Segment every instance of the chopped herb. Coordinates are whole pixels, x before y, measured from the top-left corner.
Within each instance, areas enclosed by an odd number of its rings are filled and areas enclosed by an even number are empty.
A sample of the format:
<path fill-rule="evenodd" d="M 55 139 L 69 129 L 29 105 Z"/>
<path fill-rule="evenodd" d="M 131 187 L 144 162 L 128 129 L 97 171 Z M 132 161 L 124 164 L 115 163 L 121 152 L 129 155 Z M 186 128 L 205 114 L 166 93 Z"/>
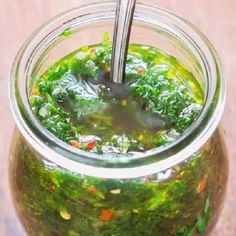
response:
<path fill-rule="evenodd" d="M 60 35 L 66 37 L 70 37 L 72 34 L 72 30 L 69 28 L 65 29 Z"/>

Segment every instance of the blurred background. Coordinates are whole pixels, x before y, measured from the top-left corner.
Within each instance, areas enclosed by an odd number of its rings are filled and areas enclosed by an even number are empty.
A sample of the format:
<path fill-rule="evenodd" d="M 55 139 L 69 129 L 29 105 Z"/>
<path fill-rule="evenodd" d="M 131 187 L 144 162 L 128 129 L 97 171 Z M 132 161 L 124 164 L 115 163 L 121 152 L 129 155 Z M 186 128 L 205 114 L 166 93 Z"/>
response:
<path fill-rule="evenodd" d="M 8 187 L 8 178 L 7 171 L 9 150 L 14 127 L 14 122 L 9 109 L 8 94 L 8 82 L 10 78 L 10 71 L 15 56 L 20 47 L 31 33 L 44 22 L 53 16 L 59 13 L 84 3 L 94 2 L 94 0 L 18 0 L 11 1 L 7 0 L 0 0 L 0 103 L 0 172 L 1 176 L 0 187 L 0 236 L 23 236 L 25 235 L 18 221 L 11 203 L 11 197 Z M 236 0 L 161 0 L 146 0 L 145 2 L 153 3 L 172 11 L 190 21 L 202 31 L 210 40 L 213 43 L 219 54 L 223 65 L 224 78 L 228 81 L 227 87 L 228 91 L 227 101 L 222 123 L 225 134 L 229 157 L 229 166 L 230 168 L 228 188 L 224 208 L 218 223 L 215 229 L 212 233 L 212 236 L 236 236 L 236 219 L 235 215 L 236 209 L 236 130 L 235 126 L 236 116 L 236 46 Z"/>

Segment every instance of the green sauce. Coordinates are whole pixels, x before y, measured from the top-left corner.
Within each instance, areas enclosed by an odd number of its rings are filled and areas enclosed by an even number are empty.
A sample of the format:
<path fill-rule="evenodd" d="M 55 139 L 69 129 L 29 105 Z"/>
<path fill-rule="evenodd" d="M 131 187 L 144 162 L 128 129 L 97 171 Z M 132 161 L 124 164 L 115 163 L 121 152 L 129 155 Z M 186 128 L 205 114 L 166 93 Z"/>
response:
<path fill-rule="evenodd" d="M 59 138 L 73 146 L 100 154 L 123 154 L 137 152 L 141 152 L 170 143 L 176 139 L 190 126 L 200 113 L 203 102 L 203 93 L 197 81 L 189 71 L 175 58 L 155 48 L 142 45 L 130 45 L 127 59 L 125 83 L 123 89 L 112 83 L 110 78 L 111 44 L 107 38 L 102 44 L 84 47 L 59 60 L 42 75 L 33 88 L 30 101 L 33 111 L 45 127 Z"/>

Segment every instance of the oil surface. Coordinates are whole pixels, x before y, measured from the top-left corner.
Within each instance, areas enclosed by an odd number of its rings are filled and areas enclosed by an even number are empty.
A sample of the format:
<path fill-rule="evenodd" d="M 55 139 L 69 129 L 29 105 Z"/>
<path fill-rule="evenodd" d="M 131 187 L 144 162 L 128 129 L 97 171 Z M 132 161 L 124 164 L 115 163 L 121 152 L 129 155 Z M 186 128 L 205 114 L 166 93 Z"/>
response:
<path fill-rule="evenodd" d="M 31 105 L 35 114 L 45 127 L 59 138 L 66 142 L 74 147 L 101 154 L 123 154 L 134 152 L 143 152 L 152 148 L 166 145 L 175 140 L 195 121 L 201 111 L 203 102 L 203 93 L 196 79 L 176 58 L 172 57 L 155 48 L 142 45 L 130 45 L 127 60 L 125 81 L 123 85 L 113 83 L 110 78 L 111 48 L 111 43 L 106 39 L 102 44 L 83 47 L 61 59 L 49 68 L 37 81 L 31 91 L 30 98 Z"/>

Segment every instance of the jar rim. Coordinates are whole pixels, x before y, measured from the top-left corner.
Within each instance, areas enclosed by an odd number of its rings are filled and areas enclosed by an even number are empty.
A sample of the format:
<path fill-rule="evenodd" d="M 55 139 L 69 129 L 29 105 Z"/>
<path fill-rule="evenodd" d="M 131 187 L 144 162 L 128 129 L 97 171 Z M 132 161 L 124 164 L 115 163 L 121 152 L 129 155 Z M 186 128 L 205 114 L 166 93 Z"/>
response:
<path fill-rule="evenodd" d="M 185 40 L 195 48 L 203 61 L 206 70 L 207 84 L 206 100 L 202 111 L 198 118 L 184 133 L 182 137 L 164 147 L 152 149 L 142 154 L 131 157 L 107 157 L 71 147 L 46 130 L 37 120 L 33 114 L 27 99 L 27 77 L 24 71 L 30 61 L 32 54 L 40 44 L 42 39 L 49 37 L 51 31 L 55 31 L 54 23 L 65 20 L 68 15 L 72 15 L 83 8 L 84 9 L 96 8 L 107 5 L 115 6 L 115 2 L 101 2 L 103 3 L 90 4 L 74 8 L 53 18 L 40 28 L 28 39 L 19 52 L 14 62 L 11 76 L 9 92 L 11 108 L 18 128 L 24 137 L 38 153 L 50 161 L 68 170 L 79 173 L 98 177 L 113 178 L 134 178 L 143 175 L 147 175 L 165 170 L 180 163 L 188 158 L 200 148 L 210 137 L 218 125 L 222 115 L 225 101 L 225 82 L 221 78 L 221 70 L 218 56 L 214 48 L 205 36 L 195 27 L 187 21 L 164 9 L 156 6 L 144 3 L 137 3 L 136 8 L 141 8 L 147 11 L 154 11 L 174 23 L 176 28 Z M 134 15 L 134 19 L 141 19 L 153 22 L 151 17 L 147 17 L 144 13 L 140 13 L 137 11 Z M 114 17 L 116 11 L 112 11 L 107 17 Z M 41 134 L 36 136 L 34 128 Z M 26 58 L 25 63 L 22 62 L 22 58 Z M 161 156 L 165 156 L 162 160 Z M 27 117 L 24 113 L 27 112 Z"/>

